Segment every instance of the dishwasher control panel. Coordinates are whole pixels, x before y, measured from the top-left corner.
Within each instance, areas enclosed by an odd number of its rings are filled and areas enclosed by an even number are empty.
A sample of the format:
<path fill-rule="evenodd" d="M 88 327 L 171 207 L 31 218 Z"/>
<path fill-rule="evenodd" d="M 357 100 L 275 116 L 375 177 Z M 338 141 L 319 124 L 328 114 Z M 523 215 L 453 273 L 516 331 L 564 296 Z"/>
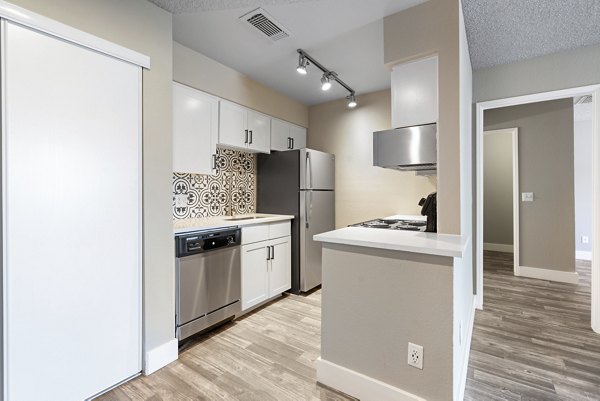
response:
<path fill-rule="evenodd" d="M 240 245 L 241 243 L 241 231 L 238 227 L 213 230 L 199 231 L 177 235 L 175 238 L 176 257 L 182 257 L 219 249 Z"/>

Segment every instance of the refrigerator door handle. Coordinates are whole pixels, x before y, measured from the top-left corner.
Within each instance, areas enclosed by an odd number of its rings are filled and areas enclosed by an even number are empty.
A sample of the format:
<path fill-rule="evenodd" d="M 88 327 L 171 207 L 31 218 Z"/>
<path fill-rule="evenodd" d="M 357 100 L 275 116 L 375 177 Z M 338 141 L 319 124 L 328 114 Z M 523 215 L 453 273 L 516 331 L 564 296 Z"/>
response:
<path fill-rule="evenodd" d="M 304 212 L 305 218 L 305 224 L 306 228 L 309 228 L 309 224 L 308 207 L 308 200 L 307 198 L 310 191 L 305 191 L 305 200 L 304 204 L 305 208 L 305 214 Z"/>
<path fill-rule="evenodd" d="M 310 160 L 310 152 L 306 151 L 306 175 L 305 180 L 306 180 L 305 184 L 310 184 L 307 189 L 313 189 L 312 170 L 312 168 Z"/>

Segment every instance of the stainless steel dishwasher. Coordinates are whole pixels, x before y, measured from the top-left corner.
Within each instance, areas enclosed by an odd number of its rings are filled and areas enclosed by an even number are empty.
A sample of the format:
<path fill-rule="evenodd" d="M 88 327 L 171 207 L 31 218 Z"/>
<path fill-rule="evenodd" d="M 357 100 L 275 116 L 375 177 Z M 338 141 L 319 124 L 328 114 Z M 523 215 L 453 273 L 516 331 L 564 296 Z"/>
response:
<path fill-rule="evenodd" d="M 232 318 L 241 311 L 241 230 L 236 227 L 207 231 L 199 231 L 181 234 L 175 237 L 176 253 L 176 334 L 178 339 L 182 340 L 222 322 Z"/>

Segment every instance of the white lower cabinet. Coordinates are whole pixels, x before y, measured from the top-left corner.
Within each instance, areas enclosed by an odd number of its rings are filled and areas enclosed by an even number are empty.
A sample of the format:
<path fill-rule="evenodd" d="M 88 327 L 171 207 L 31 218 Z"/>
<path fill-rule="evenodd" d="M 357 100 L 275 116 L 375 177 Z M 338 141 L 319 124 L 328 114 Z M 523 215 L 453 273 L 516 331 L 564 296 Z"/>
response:
<path fill-rule="evenodd" d="M 242 312 L 277 296 L 291 288 L 291 252 L 290 221 L 281 223 L 276 223 L 246 227 L 242 227 L 242 258 L 241 263 L 242 273 L 241 277 L 242 283 Z"/>

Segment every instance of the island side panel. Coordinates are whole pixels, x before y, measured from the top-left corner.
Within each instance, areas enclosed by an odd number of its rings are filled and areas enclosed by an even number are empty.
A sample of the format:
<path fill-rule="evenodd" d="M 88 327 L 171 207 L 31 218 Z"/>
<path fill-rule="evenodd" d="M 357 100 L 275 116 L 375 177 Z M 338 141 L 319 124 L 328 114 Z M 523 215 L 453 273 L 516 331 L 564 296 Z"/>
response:
<path fill-rule="evenodd" d="M 322 338 L 321 359 L 354 371 L 431 401 L 452 399 L 453 381 L 452 371 L 453 367 L 453 258 L 439 256 L 333 244 L 323 244 L 322 327 Z M 407 365 L 408 341 L 424 346 L 423 371 Z"/>

